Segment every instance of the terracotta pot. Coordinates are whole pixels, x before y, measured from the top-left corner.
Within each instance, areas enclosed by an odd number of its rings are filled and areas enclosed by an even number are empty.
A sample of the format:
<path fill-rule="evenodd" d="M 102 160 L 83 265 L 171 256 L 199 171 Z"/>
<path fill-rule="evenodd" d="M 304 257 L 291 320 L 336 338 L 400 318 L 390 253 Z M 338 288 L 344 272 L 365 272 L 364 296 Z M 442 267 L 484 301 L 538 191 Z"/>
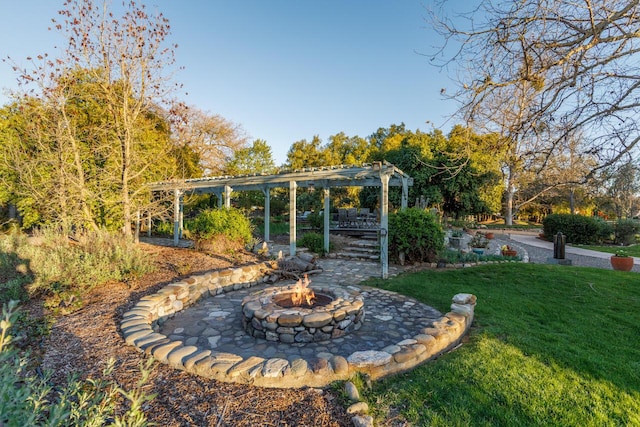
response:
<path fill-rule="evenodd" d="M 494 233 L 492 232 L 487 232 L 485 235 L 486 238 L 492 240 L 490 239 L 494 239 Z"/>
<path fill-rule="evenodd" d="M 517 254 L 518 253 L 514 250 L 504 250 L 503 252 L 502 250 L 502 255 L 505 256 L 515 257 Z"/>
<path fill-rule="evenodd" d="M 613 270 L 624 271 L 629 271 L 633 268 L 634 262 L 634 257 L 622 257 L 613 255 L 610 259 Z"/>

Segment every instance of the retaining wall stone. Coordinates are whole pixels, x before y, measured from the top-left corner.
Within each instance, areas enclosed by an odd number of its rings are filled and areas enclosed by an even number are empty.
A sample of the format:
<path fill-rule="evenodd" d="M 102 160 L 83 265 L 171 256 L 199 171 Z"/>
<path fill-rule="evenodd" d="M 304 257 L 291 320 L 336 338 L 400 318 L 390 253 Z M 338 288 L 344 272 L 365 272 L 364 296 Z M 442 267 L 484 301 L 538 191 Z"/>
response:
<path fill-rule="evenodd" d="M 167 285 L 154 294 L 141 298 L 136 305 L 122 316 L 120 326 L 125 342 L 136 347 L 140 351 L 151 355 L 158 361 L 194 374 L 226 382 L 231 382 L 278 388 L 323 387 L 337 380 L 346 380 L 356 372 L 362 372 L 375 379 L 408 370 L 456 346 L 470 327 L 473 320 L 476 297 L 471 294 L 458 294 L 453 297 L 450 312 L 423 328 L 413 339 L 404 340 L 379 351 L 356 351 L 346 358 L 339 356 L 317 357 L 310 360 L 297 359 L 291 362 L 281 358 L 265 359 L 255 355 L 246 359 L 234 354 L 214 352 L 172 340 L 158 332 L 160 325 L 177 312 L 193 304 L 202 297 L 212 296 L 265 283 L 277 267 L 274 262 L 264 262 L 238 268 L 231 268 L 193 276 L 178 282 Z M 256 317 L 260 318 L 261 313 L 256 312 Z"/>

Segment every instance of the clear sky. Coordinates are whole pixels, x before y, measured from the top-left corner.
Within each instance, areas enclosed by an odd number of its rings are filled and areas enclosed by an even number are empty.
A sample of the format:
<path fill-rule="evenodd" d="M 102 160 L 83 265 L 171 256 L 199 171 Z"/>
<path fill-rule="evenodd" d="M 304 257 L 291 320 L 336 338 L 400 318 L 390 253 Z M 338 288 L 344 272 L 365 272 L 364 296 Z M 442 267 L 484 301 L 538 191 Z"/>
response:
<path fill-rule="evenodd" d="M 455 108 L 455 103 L 440 98 L 440 88 L 452 86 L 445 73 L 430 65 L 427 54 L 440 42 L 425 21 L 429 0 L 140 0 L 152 10 L 157 9 L 169 19 L 172 29 L 169 40 L 178 44 L 177 65 L 184 67 L 175 78 L 184 84 L 185 95 L 179 95 L 186 103 L 240 124 L 252 139 L 262 138 L 271 146 L 276 164 L 283 164 L 291 144 L 302 139 L 311 140 L 316 134 L 326 143 L 330 136 L 340 132 L 353 136 L 367 137 L 379 128 L 404 122 L 408 129 L 429 131 L 436 127 L 447 133 L 455 122 L 448 120 Z M 57 55 L 54 46 L 65 46 L 57 33 L 46 30 L 62 5 L 63 0 L 0 0 L 0 56 L 5 59 L 8 55 L 21 64 L 26 65 L 26 57 L 46 53 Z M 15 74 L 7 63 L 0 63 L 0 87 L 16 89 Z M 8 99 L 1 94 L 0 100 L 3 105 Z"/>

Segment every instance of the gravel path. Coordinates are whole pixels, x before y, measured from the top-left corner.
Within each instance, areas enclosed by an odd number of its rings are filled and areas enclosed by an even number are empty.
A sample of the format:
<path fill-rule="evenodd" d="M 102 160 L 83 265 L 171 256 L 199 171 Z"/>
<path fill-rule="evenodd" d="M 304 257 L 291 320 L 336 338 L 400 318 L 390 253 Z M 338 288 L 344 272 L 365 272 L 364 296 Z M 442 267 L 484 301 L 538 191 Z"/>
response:
<path fill-rule="evenodd" d="M 530 263 L 543 264 L 547 264 L 549 258 L 553 258 L 553 243 L 543 241 L 530 234 L 515 234 L 500 234 L 496 235 L 496 240 L 502 241 L 507 244 L 526 250 Z M 565 259 L 571 260 L 572 266 L 591 267 L 600 268 L 612 270 L 609 258 L 610 254 L 576 248 L 570 246 L 566 246 L 565 255 Z M 636 257 L 634 266 L 632 272 L 640 272 L 640 259 Z"/>

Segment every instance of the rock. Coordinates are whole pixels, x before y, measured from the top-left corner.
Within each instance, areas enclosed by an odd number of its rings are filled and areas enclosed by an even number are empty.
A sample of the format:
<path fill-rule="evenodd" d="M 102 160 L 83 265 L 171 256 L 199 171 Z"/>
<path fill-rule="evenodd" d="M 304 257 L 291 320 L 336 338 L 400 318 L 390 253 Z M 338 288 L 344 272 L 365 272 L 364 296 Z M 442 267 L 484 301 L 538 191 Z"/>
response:
<path fill-rule="evenodd" d="M 365 402 L 358 402 L 351 405 L 347 408 L 347 413 L 350 414 L 358 414 L 358 415 L 367 413 L 369 409 L 368 404 Z"/>
<path fill-rule="evenodd" d="M 328 324 L 332 321 L 333 317 L 330 313 L 324 312 L 318 312 L 312 313 L 304 316 L 303 323 L 304 326 L 312 328 L 319 328 Z"/>
<path fill-rule="evenodd" d="M 273 378 L 281 376 L 288 367 L 290 363 L 286 359 L 275 358 L 269 359 L 266 361 L 262 370 L 262 375 L 267 378 Z"/>
<path fill-rule="evenodd" d="M 333 357 L 329 359 L 329 360 L 334 372 L 339 375 L 347 374 L 349 370 L 349 365 L 347 361 L 344 357 L 340 356 L 333 356 Z"/>
<path fill-rule="evenodd" d="M 386 352 L 371 350 L 366 351 L 358 351 L 351 354 L 347 359 L 349 363 L 355 366 L 360 367 L 375 367 L 387 364 L 391 361 L 392 355 Z"/>
<path fill-rule="evenodd" d="M 252 356 L 235 365 L 227 372 L 227 375 L 232 378 L 237 376 L 246 375 L 251 376 L 247 373 L 257 366 L 261 366 L 265 359 L 256 356 Z M 253 370 L 254 376 L 259 370 Z"/>
<path fill-rule="evenodd" d="M 360 401 L 360 398 L 359 393 L 356 387 L 351 381 L 347 381 L 344 386 L 347 396 L 351 401 L 356 402 Z"/>
<path fill-rule="evenodd" d="M 294 327 L 299 326 L 302 322 L 302 315 L 298 314 L 283 314 L 278 317 L 278 324 L 285 327 Z"/>
<path fill-rule="evenodd" d="M 167 360 L 170 365 L 177 366 L 183 366 L 182 361 L 184 358 L 193 354 L 198 351 L 198 348 L 194 346 L 186 346 L 177 348 L 168 355 Z"/>
<path fill-rule="evenodd" d="M 452 298 L 452 302 L 456 304 L 475 304 L 476 302 L 476 296 L 472 294 L 464 293 L 459 293 L 461 294 L 457 294 Z"/>
<path fill-rule="evenodd" d="M 354 427 L 374 427 L 373 421 L 373 417 L 366 415 L 357 415 L 352 418 L 352 421 L 354 425 Z"/>
<path fill-rule="evenodd" d="M 298 359 L 293 360 L 291 363 L 291 374 L 295 377 L 299 377 L 303 376 L 307 373 L 308 369 L 308 363 L 306 360 L 298 358 Z"/>

